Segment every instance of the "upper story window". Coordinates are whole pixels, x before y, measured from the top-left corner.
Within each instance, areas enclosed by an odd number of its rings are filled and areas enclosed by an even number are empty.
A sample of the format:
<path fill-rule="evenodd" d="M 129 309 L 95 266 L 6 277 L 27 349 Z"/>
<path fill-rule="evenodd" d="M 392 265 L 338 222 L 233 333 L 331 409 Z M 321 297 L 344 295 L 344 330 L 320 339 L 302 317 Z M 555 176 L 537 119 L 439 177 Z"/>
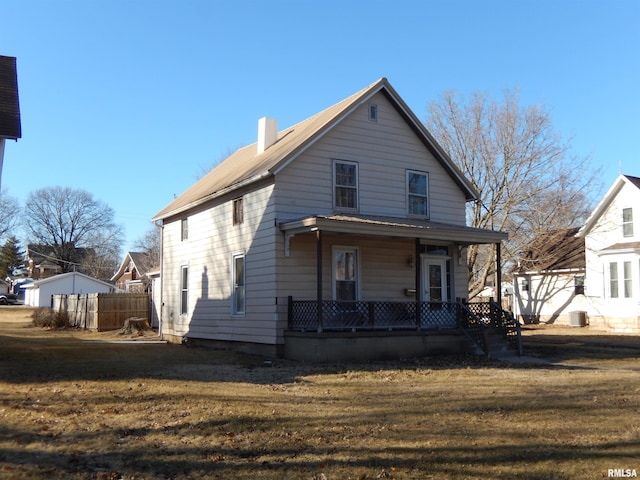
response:
<path fill-rule="evenodd" d="M 339 209 L 358 210 L 358 164 L 354 162 L 339 161 L 337 159 L 334 163 L 334 206 Z"/>
<path fill-rule="evenodd" d="M 407 171 L 407 210 L 409 215 L 414 215 L 426 217 L 429 217 L 428 192 L 428 174 L 423 172 L 411 171 Z"/>
<path fill-rule="evenodd" d="M 622 226 L 623 228 L 623 237 L 631 237 L 634 235 L 633 224 L 633 212 L 632 208 L 624 208 L 622 212 L 623 220 Z"/>
<path fill-rule="evenodd" d="M 243 198 L 241 197 L 233 200 L 233 225 L 242 224 L 244 215 L 243 208 Z"/>
<path fill-rule="evenodd" d="M 181 240 L 183 241 L 188 239 L 188 220 L 189 219 L 185 218 L 181 220 Z"/>

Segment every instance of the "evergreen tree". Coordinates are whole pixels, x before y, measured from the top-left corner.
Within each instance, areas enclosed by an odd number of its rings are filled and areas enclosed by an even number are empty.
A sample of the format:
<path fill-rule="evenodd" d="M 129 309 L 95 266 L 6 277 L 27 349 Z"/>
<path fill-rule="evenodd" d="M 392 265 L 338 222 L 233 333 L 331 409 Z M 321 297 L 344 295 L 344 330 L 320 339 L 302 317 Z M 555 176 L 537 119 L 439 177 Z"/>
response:
<path fill-rule="evenodd" d="M 17 238 L 12 236 L 4 244 L 0 249 L 0 275 L 3 279 L 11 275 L 13 269 L 22 264 L 24 260 L 24 251 L 21 250 Z"/>

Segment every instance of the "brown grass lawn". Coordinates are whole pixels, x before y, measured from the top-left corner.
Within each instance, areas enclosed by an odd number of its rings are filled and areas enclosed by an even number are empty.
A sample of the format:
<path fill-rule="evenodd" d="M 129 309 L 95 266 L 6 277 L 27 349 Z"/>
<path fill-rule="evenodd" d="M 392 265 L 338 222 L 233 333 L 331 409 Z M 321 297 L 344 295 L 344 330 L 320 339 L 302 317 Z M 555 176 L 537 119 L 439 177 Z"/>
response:
<path fill-rule="evenodd" d="M 635 469 L 640 476 L 640 338 L 589 334 L 586 329 L 538 328 L 525 330 L 525 353 L 563 364 L 499 363 L 473 357 L 442 357 L 363 365 L 304 365 L 276 359 L 271 365 L 262 359 L 215 350 L 161 344 L 89 342 L 124 338 L 113 333 L 93 333 L 73 330 L 50 331 L 30 326 L 30 310 L 24 307 L 0 307 L 0 478 L 17 479 L 380 479 L 607 479 L 609 469 Z"/>

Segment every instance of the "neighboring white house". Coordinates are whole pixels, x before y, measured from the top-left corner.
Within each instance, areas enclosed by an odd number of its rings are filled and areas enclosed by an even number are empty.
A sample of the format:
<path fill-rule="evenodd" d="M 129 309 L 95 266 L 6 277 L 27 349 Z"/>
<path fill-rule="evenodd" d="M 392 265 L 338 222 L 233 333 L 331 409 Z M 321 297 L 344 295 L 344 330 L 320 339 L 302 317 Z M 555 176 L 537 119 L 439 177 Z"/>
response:
<path fill-rule="evenodd" d="M 51 307 L 52 295 L 61 294 L 113 293 L 118 289 L 113 285 L 78 272 L 70 272 L 57 275 L 29 283 L 23 286 L 25 293 L 24 303 L 29 306 L 36 307 Z"/>
<path fill-rule="evenodd" d="M 584 326 L 586 319 L 584 311 L 585 252 L 584 239 L 576 237 L 578 227 L 559 231 L 550 232 L 533 240 L 528 250 L 522 253 L 518 266 L 513 272 L 514 293 L 512 309 L 515 316 L 524 323 L 539 323 Z"/>
<path fill-rule="evenodd" d="M 590 326 L 617 332 L 640 333 L 640 178 L 620 174 L 577 235 L 585 241 L 586 268 L 584 301 L 581 307 L 588 314 Z"/>
<path fill-rule="evenodd" d="M 276 120 L 264 118 L 259 121 L 257 143 L 240 148 L 152 218 L 162 223 L 161 334 L 173 341 L 201 339 L 258 353 L 326 359 L 328 351 L 339 348 L 321 342 L 342 336 L 344 351 L 370 353 L 370 344 L 358 343 L 366 335 L 387 340 L 396 355 L 412 352 L 391 330 L 411 330 L 403 340 L 424 349 L 433 341 L 422 336 L 426 330 L 436 332 L 457 326 L 453 302 L 468 298 L 466 247 L 471 244 L 498 243 L 507 238 L 506 233 L 466 227 L 465 204 L 478 198 L 475 190 L 385 78 L 300 123 L 278 132 Z M 292 353 L 289 347 L 306 335 L 306 352 Z"/>

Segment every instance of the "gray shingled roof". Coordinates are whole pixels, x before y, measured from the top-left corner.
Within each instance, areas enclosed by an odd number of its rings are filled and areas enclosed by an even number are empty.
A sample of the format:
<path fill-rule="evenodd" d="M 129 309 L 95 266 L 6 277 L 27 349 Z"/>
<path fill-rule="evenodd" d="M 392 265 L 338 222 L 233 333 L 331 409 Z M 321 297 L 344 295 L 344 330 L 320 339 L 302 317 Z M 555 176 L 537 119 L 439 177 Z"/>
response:
<path fill-rule="evenodd" d="M 154 216 L 153 221 L 171 217 L 242 186 L 275 174 L 355 109 L 379 92 L 383 92 L 422 141 L 454 179 L 469 200 L 476 199 L 478 195 L 474 188 L 446 154 L 385 78 L 381 78 L 371 85 L 313 116 L 293 126 L 278 132 L 277 141 L 263 152 L 259 154 L 255 143 L 239 149 Z"/>
<path fill-rule="evenodd" d="M 15 57 L 4 56 L 0 55 L 0 137 L 12 139 L 17 139 L 22 137 L 18 89 L 17 78 L 16 61 Z"/>

